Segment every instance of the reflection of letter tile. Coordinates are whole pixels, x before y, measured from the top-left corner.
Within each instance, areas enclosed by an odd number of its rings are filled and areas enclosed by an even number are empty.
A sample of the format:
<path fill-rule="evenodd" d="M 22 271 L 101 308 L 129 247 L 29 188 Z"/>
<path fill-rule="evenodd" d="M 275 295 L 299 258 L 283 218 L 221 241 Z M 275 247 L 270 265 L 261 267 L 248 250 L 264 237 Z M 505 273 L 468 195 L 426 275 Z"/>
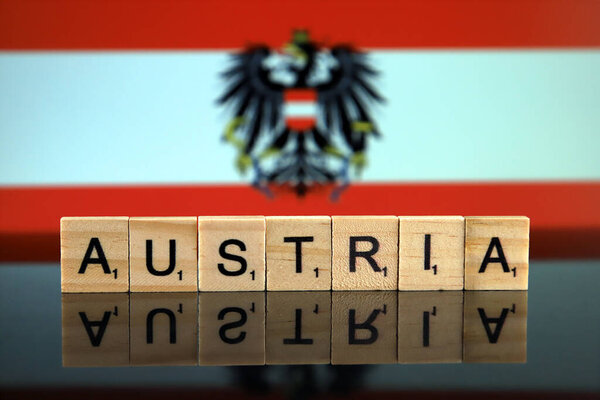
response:
<path fill-rule="evenodd" d="M 128 240 L 128 217 L 62 217 L 61 222 L 61 288 L 63 292 L 125 292 L 129 291 Z M 89 263 L 83 264 L 87 253 Z M 102 263 L 105 259 L 106 263 Z"/>
<path fill-rule="evenodd" d="M 68 367 L 116 366 L 129 365 L 129 299 L 127 293 L 118 294 L 63 294 L 62 299 L 62 344 L 63 366 Z"/>
<path fill-rule="evenodd" d="M 398 286 L 398 218 L 391 216 L 333 216 L 332 221 L 332 290 L 396 290 Z M 352 255 L 354 249 L 354 258 Z"/>
<path fill-rule="evenodd" d="M 265 291 L 265 218 L 261 216 L 249 216 L 247 217 L 198 217 L 199 291 Z"/>
<path fill-rule="evenodd" d="M 399 217 L 400 228 L 399 243 L 399 290 L 462 290 L 464 281 L 464 218 L 459 216 L 424 216 L 420 217 Z"/>
<path fill-rule="evenodd" d="M 527 292 L 521 291 L 479 291 L 479 292 L 465 292 L 464 321 L 464 336 L 463 341 L 465 362 L 513 363 L 524 363 L 527 359 Z"/>
<path fill-rule="evenodd" d="M 306 293 L 296 292 L 269 292 L 267 296 L 266 360 L 267 364 L 321 364 L 330 362 L 331 298 L 331 292 Z"/>
<path fill-rule="evenodd" d="M 397 359 L 397 292 L 333 292 L 332 297 L 332 343 L 331 360 L 332 364 L 368 364 L 395 363 Z"/>
<path fill-rule="evenodd" d="M 400 292 L 398 300 L 398 360 L 402 363 L 452 363 L 461 362 L 462 358 L 463 310 L 463 291 L 439 292 Z"/>
<path fill-rule="evenodd" d="M 130 339 L 131 343 L 131 365 L 197 365 L 197 320 L 198 316 L 197 301 L 197 293 L 131 293 Z"/>
<path fill-rule="evenodd" d="M 197 217 L 132 217 L 129 222 L 130 238 L 130 268 L 131 280 L 130 287 L 132 292 L 197 292 Z M 151 258 L 146 259 L 149 253 Z"/>
<path fill-rule="evenodd" d="M 199 365 L 265 365 L 265 293 L 249 292 L 232 292 L 230 293 L 201 293 L 199 297 Z"/>
<path fill-rule="evenodd" d="M 529 218 L 525 217 L 465 217 L 465 290 L 526 290 L 528 286 Z M 489 262 L 485 262 L 487 254 Z"/>
<path fill-rule="evenodd" d="M 302 217 L 266 217 L 266 226 L 267 290 L 331 290 L 331 218 L 327 216 L 304 216 Z M 300 257 L 296 257 L 299 250 Z"/>

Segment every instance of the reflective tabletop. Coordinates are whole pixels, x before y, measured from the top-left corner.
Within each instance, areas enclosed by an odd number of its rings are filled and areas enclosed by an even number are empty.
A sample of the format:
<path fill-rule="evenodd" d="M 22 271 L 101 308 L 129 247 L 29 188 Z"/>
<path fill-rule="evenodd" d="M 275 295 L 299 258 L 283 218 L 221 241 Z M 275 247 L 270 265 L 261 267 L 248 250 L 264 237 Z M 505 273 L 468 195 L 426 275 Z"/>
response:
<path fill-rule="evenodd" d="M 395 395 L 459 397 L 494 392 L 500 397 L 553 395 L 597 398 L 600 388 L 600 261 L 532 261 L 529 291 L 461 292 L 301 292 L 60 294 L 60 267 L 56 264 L 0 264 L 0 384 L 3 398 L 22 398 L 43 395 L 59 398 L 102 396 L 158 398 L 177 393 L 182 397 L 207 395 L 243 397 L 258 394 L 284 398 L 306 398 L 350 394 L 369 396 Z"/>

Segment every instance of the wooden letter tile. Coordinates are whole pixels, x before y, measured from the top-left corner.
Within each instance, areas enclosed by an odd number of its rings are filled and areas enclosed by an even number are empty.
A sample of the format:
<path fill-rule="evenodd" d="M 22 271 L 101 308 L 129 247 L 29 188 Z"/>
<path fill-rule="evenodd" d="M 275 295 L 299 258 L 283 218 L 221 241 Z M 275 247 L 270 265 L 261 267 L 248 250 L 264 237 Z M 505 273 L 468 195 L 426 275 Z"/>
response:
<path fill-rule="evenodd" d="M 402 363 L 457 363 L 462 361 L 463 309 L 463 291 L 438 292 L 401 292 L 398 296 L 398 360 Z"/>
<path fill-rule="evenodd" d="M 331 290 L 331 218 L 327 216 L 310 216 L 308 217 L 266 217 L 266 254 L 267 276 L 267 290 Z"/>
<path fill-rule="evenodd" d="M 198 217 L 199 285 L 199 291 L 265 291 L 265 218 L 261 216 L 249 216 L 247 217 Z"/>
<path fill-rule="evenodd" d="M 331 301 L 331 292 L 310 293 L 303 292 L 272 292 L 267 294 L 266 360 L 266 364 L 328 364 L 330 360 Z"/>
<path fill-rule="evenodd" d="M 197 292 L 197 217 L 132 217 L 129 222 L 130 240 L 130 292 Z"/>
<path fill-rule="evenodd" d="M 400 228 L 399 241 L 399 290 L 462 290 L 464 281 L 464 218 L 459 216 L 424 216 L 420 217 L 399 217 Z"/>
<path fill-rule="evenodd" d="M 123 366 L 127 366 L 129 362 L 129 296 L 124 293 L 103 294 L 96 293 L 92 294 L 62 294 L 62 346 L 63 366 L 68 367 Z"/>
<path fill-rule="evenodd" d="M 332 281 L 332 290 L 397 290 L 398 286 L 398 218 L 390 216 L 333 216 L 332 221 L 332 231 L 333 241 L 332 252 L 333 256 Z"/>
<path fill-rule="evenodd" d="M 199 301 L 199 365 L 265 365 L 265 293 L 249 292 L 231 292 L 229 293 L 201 293 Z"/>
<path fill-rule="evenodd" d="M 130 356 L 132 365 L 197 365 L 197 347 L 198 293 L 131 293 L 131 299 L 130 338 L 131 344 Z"/>
<path fill-rule="evenodd" d="M 525 363 L 527 359 L 527 291 L 479 291 L 477 292 L 465 292 L 464 323 L 464 361 L 475 363 Z"/>
<path fill-rule="evenodd" d="M 465 290 L 528 290 L 529 219 L 525 217 L 466 217 L 465 256 Z"/>
<path fill-rule="evenodd" d="M 332 292 L 332 335 L 331 364 L 372 364 L 395 363 L 397 359 L 397 292 Z"/>
<path fill-rule="evenodd" d="M 128 217 L 62 217 L 61 222 L 61 286 L 62 292 L 125 292 L 129 291 L 128 238 Z"/>

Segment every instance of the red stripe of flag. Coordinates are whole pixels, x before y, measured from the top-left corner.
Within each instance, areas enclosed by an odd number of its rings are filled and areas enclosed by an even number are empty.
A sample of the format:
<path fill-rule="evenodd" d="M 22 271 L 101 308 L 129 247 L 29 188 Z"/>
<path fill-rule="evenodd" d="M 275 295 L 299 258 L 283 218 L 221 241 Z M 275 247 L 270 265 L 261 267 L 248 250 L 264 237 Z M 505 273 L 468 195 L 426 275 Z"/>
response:
<path fill-rule="evenodd" d="M 0 50 L 35 50 L 182 49 L 216 49 L 241 47 L 250 42 L 263 42 L 276 48 L 288 41 L 292 28 L 308 28 L 315 39 L 329 44 L 344 42 L 367 48 L 445 48 L 562 47 L 600 47 L 600 1 L 594 0 L 488 0 L 484 1 L 458 0 L 453 1 L 423 0 L 390 1 L 338 0 L 325 1 L 311 0 L 270 1 L 222 0 L 203 1 L 137 0 L 104 1 L 57 0 L 1 0 L 0 5 Z"/>
<path fill-rule="evenodd" d="M 287 127 L 299 133 L 303 133 L 315 127 L 316 121 L 315 117 L 299 117 L 293 116 L 295 117 L 286 117 L 285 121 Z"/>
<path fill-rule="evenodd" d="M 312 89 L 289 89 L 284 91 L 284 102 L 317 102 L 317 94 L 316 90 Z"/>
<path fill-rule="evenodd" d="M 0 261 L 57 261 L 59 257 L 59 219 L 63 216 L 115 215 L 134 216 L 257 215 L 475 215 L 525 215 L 531 217 L 531 257 L 536 258 L 577 258 L 600 257 L 600 182 L 579 182 L 574 183 L 412 184 L 357 184 L 350 187 L 337 203 L 330 201 L 327 187 L 300 199 L 286 190 L 272 200 L 250 187 L 243 185 L 219 186 L 169 186 L 26 188 L 0 188 Z"/>

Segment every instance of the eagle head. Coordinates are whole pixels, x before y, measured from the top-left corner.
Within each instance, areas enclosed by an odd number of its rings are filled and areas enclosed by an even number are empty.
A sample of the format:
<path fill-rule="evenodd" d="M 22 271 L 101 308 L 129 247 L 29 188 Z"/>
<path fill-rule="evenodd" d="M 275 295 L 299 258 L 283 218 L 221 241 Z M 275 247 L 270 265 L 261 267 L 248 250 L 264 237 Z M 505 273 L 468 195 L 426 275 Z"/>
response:
<path fill-rule="evenodd" d="M 284 45 L 284 52 L 289 55 L 294 57 L 297 63 L 302 66 L 306 66 L 310 64 L 314 56 L 317 51 L 317 47 L 314 42 L 311 41 L 307 30 L 293 30 L 291 41 Z"/>

